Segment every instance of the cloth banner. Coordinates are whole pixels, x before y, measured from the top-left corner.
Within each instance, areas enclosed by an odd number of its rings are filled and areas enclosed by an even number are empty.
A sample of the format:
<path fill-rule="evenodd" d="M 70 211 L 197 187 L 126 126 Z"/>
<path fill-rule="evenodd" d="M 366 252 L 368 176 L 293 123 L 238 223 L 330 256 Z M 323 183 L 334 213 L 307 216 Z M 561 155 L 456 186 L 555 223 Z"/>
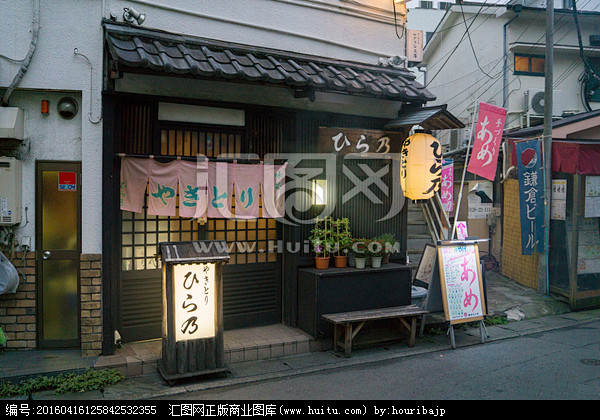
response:
<path fill-rule="evenodd" d="M 453 174 L 454 168 L 452 159 L 443 159 L 441 177 L 441 192 L 440 196 L 442 204 L 443 209 L 448 213 L 453 212 L 453 182 L 454 184 Z"/>
<path fill-rule="evenodd" d="M 534 140 L 524 141 L 516 143 L 516 149 L 518 169 L 518 176 L 520 203 L 521 234 L 522 238 L 522 255 L 532 255 L 535 249 L 536 241 L 538 252 L 544 252 L 544 207 L 542 199 L 544 183 L 543 180 L 541 150 L 539 138 Z"/>
<path fill-rule="evenodd" d="M 263 218 L 281 218 L 285 216 L 285 174 L 287 163 L 280 165 L 264 165 L 264 171 L 262 185 L 262 202 L 263 206 L 262 215 Z"/>
<path fill-rule="evenodd" d="M 467 169 L 470 172 L 481 176 L 492 181 L 494 180 L 496 173 L 499 150 L 507 112 L 505 108 L 494 106 L 483 102 L 479 104 L 478 118 L 475 133 L 475 138 L 471 155 Z"/>
<path fill-rule="evenodd" d="M 207 206 L 208 163 L 207 160 L 194 162 L 180 160 L 178 183 L 179 181 L 179 216 L 189 218 L 200 218 L 206 216 Z"/>
<path fill-rule="evenodd" d="M 129 211 L 138 213 L 142 212 L 148 179 L 149 164 L 149 160 L 144 158 L 139 158 L 123 157 L 121 161 L 120 178 L 120 210 Z"/>
<path fill-rule="evenodd" d="M 148 214 L 162 216 L 176 216 L 176 196 L 179 168 L 181 161 L 175 160 L 168 163 L 161 163 L 151 159 L 149 161 L 149 175 Z"/>
<path fill-rule="evenodd" d="M 207 216 L 211 218 L 233 218 L 232 212 L 233 178 L 233 166 L 225 162 L 208 162 L 208 206 Z"/>
<path fill-rule="evenodd" d="M 234 164 L 233 174 L 234 176 L 233 180 L 235 189 L 235 218 L 252 219 L 259 217 L 260 203 L 259 204 L 260 184 L 263 173 L 263 165 L 255 164 Z"/>

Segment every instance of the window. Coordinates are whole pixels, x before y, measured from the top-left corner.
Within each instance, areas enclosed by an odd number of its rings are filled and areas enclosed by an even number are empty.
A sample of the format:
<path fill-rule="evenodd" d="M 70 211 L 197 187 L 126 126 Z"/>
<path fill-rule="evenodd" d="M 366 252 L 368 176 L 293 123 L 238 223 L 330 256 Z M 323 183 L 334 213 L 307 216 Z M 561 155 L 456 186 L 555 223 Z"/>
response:
<path fill-rule="evenodd" d="M 432 9 L 433 7 L 433 1 L 427 1 L 421 0 L 420 3 L 420 7 L 426 9 Z"/>
<path fill-rule="evenodd" d="M 545 59 L 544 56 L 531 55 L 523 54 L 519 54 L 515 53 L 514 58 L 514 75 L 544 76 Z"/>
<path fill-rule="evenodd" d="M 453 3 L 449 2 L 439 2 L 439 9 L 442 10 L 448 10 L 452 7 Z"/>
<path fill-rule="evenodd" d="M 588 57 L 588 60 L 592 68 L 596 74 L 600 75 L 600 58 L 594 57 Z M 598 88 L 592 93 L 591 94 L 588 98 L 589 102 L 596 102 L 594 103 L 600 102 L 600 88 Z"/>
<path fill-rule="evenodd" d="M 575 0 L 563 0 L 563 9 L 572 9 L 573 7 L 573 1 Z"/>

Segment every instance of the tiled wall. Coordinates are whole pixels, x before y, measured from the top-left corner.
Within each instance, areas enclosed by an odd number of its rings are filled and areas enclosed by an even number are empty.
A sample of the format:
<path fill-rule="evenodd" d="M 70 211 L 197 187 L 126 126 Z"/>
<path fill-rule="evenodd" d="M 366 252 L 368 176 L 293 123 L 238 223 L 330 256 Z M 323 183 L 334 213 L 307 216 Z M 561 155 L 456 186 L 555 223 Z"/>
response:
<path fill-rule="evenodd" d="M 504 207 L 503 212 L 504 216 L 502 254 L 502 274 L 523 285 L 537 290 L 538 266 L 538 253 L 529 256 L 521 255 L 521 234 L 520 211 L 520 202 L 518 184 L 518 179 L 506 179 L 504 183 Z"/>
<path fill-rule="evenodd" d="M 82 356 L 96 356 L 101 354 L 102 348 L 102 306 L 101 283 L 101 254 L 81 254 L 80 265 L 80 287 L 81 309 L 81 346 Z"/>
<path fill-rule="evenodd" d="M 19 286 L 16 294 L 6 294 L 0 295 L 0 327 L 4 332 L 7 338 L 7 349 L 31 349 L 36 347 L 36 296 L 35 283 L 36 279 L 35 258 L 35 252 L 29 252 L 25 253 L 19 252 L 13 256 L 12 263 L 19 272 Z M 10 256 L 7 252 L 5 255 L 10 258 Z M 25 280 L 21 274 L 25 274 Z"/>

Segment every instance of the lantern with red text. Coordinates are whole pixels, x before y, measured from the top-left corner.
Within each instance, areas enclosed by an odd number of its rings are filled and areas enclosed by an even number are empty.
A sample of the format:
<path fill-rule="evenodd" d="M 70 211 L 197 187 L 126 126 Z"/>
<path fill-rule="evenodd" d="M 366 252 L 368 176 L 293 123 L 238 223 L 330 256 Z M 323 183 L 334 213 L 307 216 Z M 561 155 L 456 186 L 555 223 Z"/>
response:
<path fill-rule="evenodd" d="M 417 133 L 404 140 L 401 152 L 401 186 L 406 197 L 413 200 L 422 200 L 431 198 L 440 187 L 442 164 L 442 148 L 440 142 L 434 137 L 428 134 L 422 133 Z"/>

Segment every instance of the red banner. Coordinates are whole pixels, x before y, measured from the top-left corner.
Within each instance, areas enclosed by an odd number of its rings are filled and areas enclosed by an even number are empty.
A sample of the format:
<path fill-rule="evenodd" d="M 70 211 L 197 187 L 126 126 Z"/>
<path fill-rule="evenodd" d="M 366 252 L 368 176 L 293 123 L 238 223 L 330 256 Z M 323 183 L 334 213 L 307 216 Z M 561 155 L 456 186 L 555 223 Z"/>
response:
<path fill-rule="evenodd" d="M 471 173 L 476 174 L 493 181 L 495 177 L 499 150 L 507 112 L 505 108 L 495 106 L 485 103 L 480 103 L 479 106 L 478 118 L 475 131 L 475 138 L 471 157 L 467 169 Z"/>

